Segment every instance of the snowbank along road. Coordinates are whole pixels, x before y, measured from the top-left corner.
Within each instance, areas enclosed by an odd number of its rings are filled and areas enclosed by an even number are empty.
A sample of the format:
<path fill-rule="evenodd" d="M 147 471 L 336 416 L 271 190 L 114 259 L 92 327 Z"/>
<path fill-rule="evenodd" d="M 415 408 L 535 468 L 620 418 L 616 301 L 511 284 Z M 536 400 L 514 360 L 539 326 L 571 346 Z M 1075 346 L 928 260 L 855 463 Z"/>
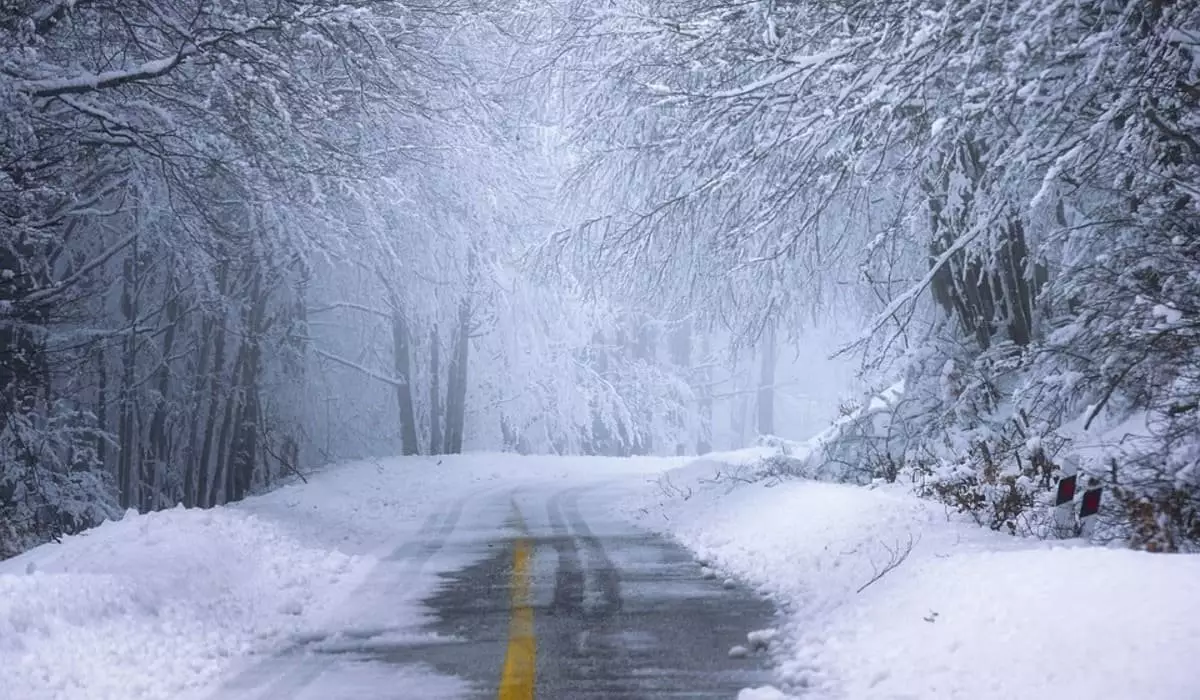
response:
<path fill-rule="evenodd" d="M 348 601 L 342 622 L 296 642 L 279 654 L 244 668 L 215 693 L 218 700 L 312 700 L 461 697 L 524 700 L 531 698 L 734 698 L 742 688 L 764 682 L 768 675 L 761 656 L 729 654 L 749 632 L 771 624 L 772 607 L 743 588 L 703 577 L 701 568 L 686 551 L 666 539 L 633 528 L 609 514 L 617 493 L 601 483 L 569 485 L 531 484 L 482 490 L 453 502 L 428 517 L 414 537 L 399 545 L 371 571 Z M 442 584 L 422 600 L 428 612 L 422 629 L 415 633 L 410 624 L 388 624 L 388 609 L 411 607 L 415 579 L 439 570 Z"/>
<path fill-rule="evenodd" d="M 848 700 L 1059 700 L 1063 698 L 1197 700 L 1195 658 L 1200 646 L 1200 555 L 1167 556 L 1060 541 L 1044 542 L 996 534 L 894 485 L 867 489 L 805 480 L 743 479 L 766 453 L 758 448 L 693 460 L 524 457 L 480 453 L 451 458 L 401 458 L 334 465 L 299 482 L 229 507 L 134 514 L 0 562 L 0 700 L 433 700 L 457 698 L 702 698 Z M 781 615 L 732 581 L 717 581 L 716 571 L 735 577 L 771 599 Z M 763 645 L 769 650 L 731 658 L 734 645 Z M 899 551 L 905 559 L 884 576 L 879 573 Z"/>

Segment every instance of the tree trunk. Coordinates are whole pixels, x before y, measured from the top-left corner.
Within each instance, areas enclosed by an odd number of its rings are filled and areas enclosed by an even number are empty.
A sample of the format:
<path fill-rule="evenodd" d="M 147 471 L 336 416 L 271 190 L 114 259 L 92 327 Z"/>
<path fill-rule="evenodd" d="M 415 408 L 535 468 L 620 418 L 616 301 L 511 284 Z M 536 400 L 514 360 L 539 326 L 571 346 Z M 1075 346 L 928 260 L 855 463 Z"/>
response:
<path fill-rule="evenodd" d="M 253 485 L 257 457 L 259 450 L 259 425 L 261 417 L 260 381 L 261 373 L 261 347 L 257 340 L 250 349 L 244 370 L 245 376 L 243 385 L 244 401 L 242 416 L 239 426 L 238 448 L 235 453 L 233 500 L 240 500 L 248 494 Z"/>
<path fill-rule="evenodd" d="M 692 350 L 692 324 L 690 320 L 684 320 L 677 324 L 670 337 L 669 344 L 672 362 L 677 366 L 686 370 L 692 366 L 691 360 Z"/>
<path fill-rule="evenodd" d="M 638 360 L 652 365 L 656 364 L 657 347 L 658 339 L 656 329 L 645 316 L 639 315 L 635 320 L 636 326 L 632 335 L 633 349 L 633 357 Z M 655 448 L 653 430 L 645 429 L 634 435 L 630 443 L 630 454 L 641 455 L 652 454 Z M 649 407 L 642 409 L 640 417 L 640 424 L 648 427 L 653 425 L 654 417 Z"/>
<path fill-rule="evenodd" d="M 401 380 L 404 384 L 395 386 L 399 412 L 403 455 L 412 455 L 419 454 L 419 449 L 412 388 L 410 380 L 411 372 L 410 346 L 411 340 L 409 327 L 399 305 L 399 300 L 394 298 L 392 318 L 394 364 L 394 372 L 396 379 Z"/>
<path fill-rule="evenodd" d="M 471 308 L 469 300 L 464 297 L 459 306 L 458 327 L 455 338 L 448 375 L 445 430 L 445 452 L 449 454 L 457 454 L 462 452 L 465 425 L 465 403 L 467 387 L 467 366 L 469 355 Z"/>
<path fill-rule="evenodd" d="M 167 398 L 170 394 L 170 358 L 173 352 L 179 314 L 179 302 L 173 282 L 169 281 L 166 286 L 166 292 L 169 296 L 164 309 L 166 325 L 163 334 L 161 355 L 162 359 L 156 377 L 157 393 L 154 414 L 151 420 L 149 439 L 152 451 L 152 461 L 156 475 L 162 473 L 166 468 L 170 459 L 170 440 L 167 432 L 168 404 Z M 155 502 L 164 496 L 156 490 L 154 494 Z M 158 503 L 149 503 L 150 508 L 156 507 Z M 171 494 L 172 501 L 176 498 L 177 494 Z"/>
<path fill-rule="evenodd" d="M 695 383 L 692 368 L 692 324 L 690 318 L 679 322 L 672 331 L 668 339 L 668 347 L 672 362 L 678 369 L 681 375 L 688 377 L 690 386 L 694 389 Z M 681 434 L 687 434 L 688 420 L 690 410 L 686 408 L 685 397 L 679 395 L 678 403 L 681 407 L 677 410 L 672 410 L 672 422 L 679 430 Z M 676 444 L 676 455 L 685 455 L 691 447 L 685 442 Z"/>
<path fill-rule="evenodd" d="M 189 432 L 186 463 L 183 485 L 185 506 L 190 508 L 200 505 L 200 489 L 197 478 L 201 470 L 199 466 L 201 455 L 199 431 L 200 419 L 204 405 L 203 392 L 207 375 L 212 346 L 209 341 L 213 334 L 214 324 L 212 317 L 204 316 L 201 321 L 200 328 L 198 357 L 190 391 L 192 410 L 189 416 Z"/>
<path fill-rule="evenodd" d="M 225 397 L 225 409 L 215 447 L 216 457 L 208 501 L 209 505 L 218 505 L 230 501 L 231 485 L 230 462 L 233 449 L 233 427 L 241 411 L 240 392 L 237 386 L 245 359 L 245 344 L 239 348 L 230 376 L 230 385 Z"/>
<path fill-rule="evenodd" d="M 747 446 L 748 418 L 751 411 L 751 397 L 750 390 L 747 386 L 745 393 L 741 393 L 734 398 L 731 414 L 731 431 L 733 435 L 733 441 L 730 447 L 735 449 Z M 742 386 L 742 382 L 738 382 L 737 386 Z"/>
<path fill-rule="evenodd" d="M 106 468 L 110 467 L 108 460 L 109 441 L 104 434 L 108 428 L 108 375 L 103 343 L 97 343 L 93 349 L 96 366 L 97 380 L 97 392 L 95 409 L 97 433 L 94 442 L 97 458 L 100 464 Z"/>
<path fill-rule="evenodd" d="M 599 406 L 593 404 L 591 408 L 592 422 L 590 439 L 583 446 L 583 453 L 590 455 L 612 455 L 615 450 L 615 439 L 609 427 L 604 421 Z M 607 380 L 609 369 L 609 349 L 604 336 L 600 331 L 595 331 L 592 337 L 587 357 L 589 366 L 593 369 L 596 375 L 602 379 Z"/>
<path fill-rule="evenodd" d="M 289 382 L 298 387 L 305 387 L 309 384 L 305 359 L 309 353 L 306 294 L 310 281 L 311 270 L 302 262 L 297 262 L 299 277 L 293 284 L 293 301 L 287 314 L 281 320 L 271 321 L 281 325 L 280 331 L 283 337 L 283 349 L 288 362 L 283 363 L 283 371 Z M 264 417 L 261 432 L 263 449 L 278 463 L 278 474 L 299 473 L 301 459 L 300 436 L 308 434 L 303 423 L 277 426 L 282 435 L 277 454 L 271 451 L 273 437 L 269 431 Z M 264 460 L 264 478 L 268 487 L 273 476 L 269 466 L 270 462 L 265 455 Z M 304 442 L 311 444 L 312 440 L 310 435 Z"/>
<path fill-rule="evenodd" d="M 444 443 L 441 420 L 440 375 L 440 341 L 436 323 L 432 328 L 430 334 L 430 454 L 436 454 L 441 453 Z"/>
<path fill-rule="evenodd" d="M 201 508 L 213 505 L 210 497 L 212 481 L 212 462 L 214 443 L 216 437 L 218 416 L 221 404 L 221 385 L 225 359 L 225 328 L 223 320 L 215 319 L 214 324 L 212 365 L 208 377 L 208 408 L 204 424 L 204 434 L 202 447 L 198 462 L 198 478 L 197 482 L 198 504 Z"/>
<path fill-rule="evenodd" d="M 710 352 L 708 334 L 701 334 L 701 361 L 702 365 L 697 375 L 698 415 L 696 454 L 705 455 L 712 451 L 712 430 L 713 410 L 712 387 L 712 370 L 709 356 Z"/>
<path fill-rule="evenodd" d="M 252 487 L 257 455 L 259 450 L 259 428 L 261 415 L 260 388 L 262 341 L 266 311 L 266 295 L 262 288 L 262 271 L 255 271 L 250 290 L 250 301 L 245 316 L 245 325 L 247 332 L 240 381 L 240 414 L 236 424 L 230 467 L 230 489 L 227 495 L 229 500 L 236 501 L 243 499 Z"/>
<path fill-rule="evenodd" d="M 118 416 L 118 482 L 120 507 L 125 508 L 140 505 L 138 495 L 139 472 L 135 467 L 135 457 L 138 453 L 136 420 L 134 411 L 136 374 L 137 336 L 137 252 L 135 248 L 123 264 L 123 286 L 120 304 L 128 329 L 123 345 L 121 387 L 119 393 Z"/>
<path fill-rule="evenodd" d="M 732 397 L 730 403 L 730 426 L 731 437 L 729 448 L 734 449 L 743 447 L 747 444 L 748 423 L 751 410 L 751 397 L 753 380 L 753 370 L 749 368 L 754 359 L 752 355 L 744 363 L 741 357 L 735 356 L 733 360 L 731 380 Z"/>
<path fill-rule="evenodd" d="M 763 333 L 761 367 L 757 397 L 757 430 L 759 435 L 773 435 L 775 431 L 774 416 L 776 356 L 776 336 L 774 324 L 769 324 Z"/>

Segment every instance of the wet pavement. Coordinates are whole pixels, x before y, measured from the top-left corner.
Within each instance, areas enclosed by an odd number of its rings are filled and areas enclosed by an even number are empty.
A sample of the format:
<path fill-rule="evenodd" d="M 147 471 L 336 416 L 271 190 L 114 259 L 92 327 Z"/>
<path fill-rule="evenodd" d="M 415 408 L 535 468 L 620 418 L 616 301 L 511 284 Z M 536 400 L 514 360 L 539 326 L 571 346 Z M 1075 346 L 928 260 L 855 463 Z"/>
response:
<path fill-rule="evenodd" d="M 739 689 L 772 682 L 764 654 L 733 659 L 730 648 L 745 643 L 747 633 L 773 625 L 772 606 L 744 588 L 702 578 L 701 569 L 688 552 L 667 539 L 643 532 L 610 515 L 606 505 L 614 495 L 602 487 L 579 487 L 563 489 L 528 487 L 462 503 L 426 523 L 422 538 L 397 549 L 396 558 L 410 571 L 418 571 L 445 549 L 472 563 L 440 574 L 441 585 L 421 602 L 427 610 L 426 625 L 418 632 L 391 633 L 386 624 L 365 625 L 303 640 L 286 653 L 293 663 L 273 672 L 280 677 L 266 693 L 247 694 L 245 698 L 477 698 L 571 700 L 654 698 L 736 698 Z M 506 656 L 514 649 L 514 581 L 524 577 L 533 623 L 534 668 L 526 682 L 511 682 Z M 528 575 L 514 576 L 515 552 L 530 552 Z M 371 605 L 387 606 L 386 585 L 375 587 Z M 390 583 L 399 587 L 404 579 L 393 575 Z M 506 687 L 497 694 L 504 674 Z M 239 697 L 227 691 L 221 698 Z"/>

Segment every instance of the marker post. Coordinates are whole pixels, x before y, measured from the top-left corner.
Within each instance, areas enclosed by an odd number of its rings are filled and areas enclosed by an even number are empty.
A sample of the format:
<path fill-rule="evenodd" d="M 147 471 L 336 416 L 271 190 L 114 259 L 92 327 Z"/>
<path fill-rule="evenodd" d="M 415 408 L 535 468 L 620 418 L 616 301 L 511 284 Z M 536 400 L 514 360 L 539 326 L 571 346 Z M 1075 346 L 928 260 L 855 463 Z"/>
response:
<path fill-rule="evenodd" d="M 1066 458 L 1062 466 L 1055 499 L 1054 524 L 1056 535 L 1061 538 L 1075 537 L 1078 533 L 1074 511 L 1074 497 L 1077 483 L 1078 467 L 1078 458 L 1072 455 Z"/>
<path fill-rule="evenodd" d="M 1081 499 L 1080 519 L 1082 534 L 1086 537 L 1090 537 L 1095 529 L 1098 512 L 1100 508 L 1102 487 L 1099 481 L 1089 477 L 1086 488 Z"/>

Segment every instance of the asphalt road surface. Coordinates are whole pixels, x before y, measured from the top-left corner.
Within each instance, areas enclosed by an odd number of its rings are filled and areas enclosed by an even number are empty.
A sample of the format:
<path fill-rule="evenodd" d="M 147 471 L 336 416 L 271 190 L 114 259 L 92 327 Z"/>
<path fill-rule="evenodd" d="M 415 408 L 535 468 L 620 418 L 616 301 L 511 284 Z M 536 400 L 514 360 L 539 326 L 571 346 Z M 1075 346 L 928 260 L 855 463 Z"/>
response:
<path fill-rule="evenodd" d="M 731 658 L 730 648 L 745 644 L 747 632 L 772 626 L 773 608 L 746 589 L 703 577 L 701 566 L 683 549 L 666 539 L 640 531 L 606 513 L 611 493 L 596 485 L 555 488 L 538 486 L 489 492 L 459 501 L 426 522 L 418 537 L 398 547 L 356 596 L 360 608 L 379 621 L 300 640 L 281 656 L 247 670 L 217 693 L 220 700 L 249 700 L 487 698 L 502 700 L 588 700 L 638 698 L 735 698 L 740 688 L 771 682 L 763 653 Z M 410 596 L 404 585 L 432 561 L 464 563 L 442 574 L 442 586 L 422 600 L 428 616 L 423 634 L 389 635 L 386 610 Z"/>

